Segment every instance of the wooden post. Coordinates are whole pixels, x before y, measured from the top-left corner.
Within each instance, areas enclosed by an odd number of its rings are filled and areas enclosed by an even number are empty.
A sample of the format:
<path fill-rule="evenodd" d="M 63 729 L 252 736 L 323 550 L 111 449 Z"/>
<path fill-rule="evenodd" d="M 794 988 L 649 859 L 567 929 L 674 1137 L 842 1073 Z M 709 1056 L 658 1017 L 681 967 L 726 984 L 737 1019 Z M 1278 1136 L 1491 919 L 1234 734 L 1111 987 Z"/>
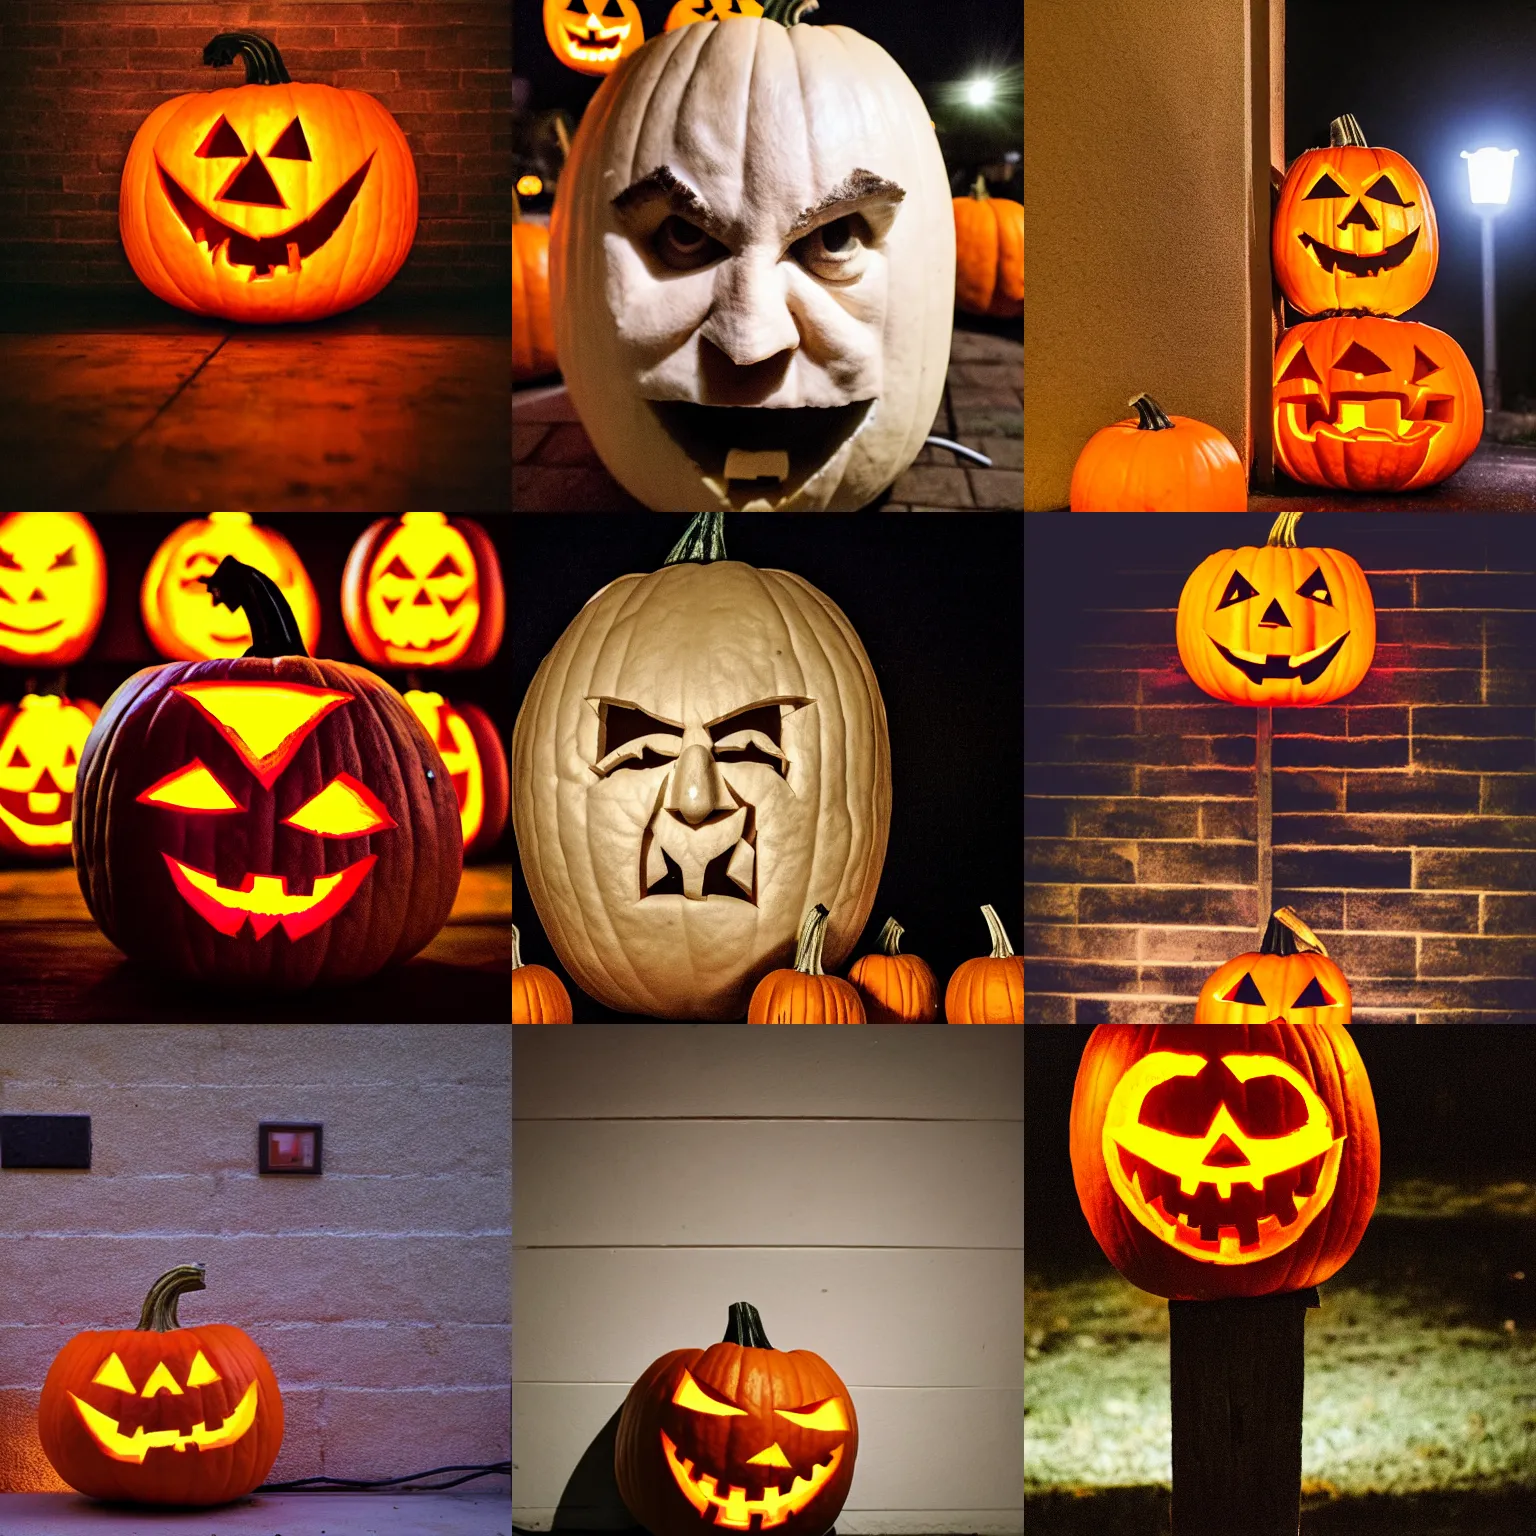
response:
<path fill-rule="evenodd" d="M 1320 1304 L 1316 1288 L 1282 1295 L 1214 1301 L 1169 1302 L 1173 1471 L 1172 1536 L 1297 1536 L 1299 1529 L 1305 1311 Z"/>
<path fill-rule="evenodd" d="M 1273 908 L 1272 842 L 1273 796 L 1272 761 L 1272 707 L 1258 708 L 1256 763 L 1257 850 L 1258 924 L 1260 935 L 1264 932 Z"/>

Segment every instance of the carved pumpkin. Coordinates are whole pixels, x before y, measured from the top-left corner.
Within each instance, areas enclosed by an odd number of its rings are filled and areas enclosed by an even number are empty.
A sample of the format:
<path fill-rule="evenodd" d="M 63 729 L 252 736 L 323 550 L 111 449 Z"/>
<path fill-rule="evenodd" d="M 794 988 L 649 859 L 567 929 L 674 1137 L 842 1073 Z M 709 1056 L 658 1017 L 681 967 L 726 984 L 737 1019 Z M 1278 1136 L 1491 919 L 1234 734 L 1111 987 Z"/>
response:
<path fill-rule="evenodd" d="M 1193 1017 L 1196 1023 L 1350 1023 L 1352 998 L 1348 982 L 1319 939 L 1289 906 L 1273 912 L 1258 952 L 1241 955 L 1225 963 L 1203 984 Z"/>
<path fill-rule="evenodd" d="M 1078 1072 L 1071 1110 L 1070 1145 L 1075 1186 L 1087 1221 L 1106 1256 L 1135 1286 L 1169 1298 L 1201 1300 L 1273 1294 L 1315 1286 L 1333 1275 L 1351 1256 L 1366 1228 L 1377 1194 L 1380 1148 L 1375 1107 L 1363 1062 L 1341 1024 L 1274 1022 L 1260 1025 L 1099 1026 L 1087 1042 Z"/>
<path fill-rule="evenodd" d="M 1277 463 L 1291 478 L 1311 484 L 1358 491 L 1410 490 L 1437 483 L 1456 471 L 1478 446 L 1484 425 L 1479 382 L 1463 350 L 1449 335 L 1419 322 L 1343 316 L 1298 324 L 1280 335 L 1274 366 L 1274 428 Z"/>
<path fill-rule="evenodd" d="M 718 513 L 695 518 L 659 572 L 621 576 L 590 599 L 540 665 L 517 717 L 512 740 L 513 818 L 522 866 L 545 931 L 566 969 L 583 990 L 612 1009 L 672 1019 L 741 1019 L 756 981 L 790 957 L 802 915 L 818 900 L 827 907 L 826 964 L 839 964 L 864 928 L 879 880 L 890 821 L 890 755 L 883 701 L 870 662 L 848 620 L 830 599 L 797 575 L 726 560 Z"/>
<path fill-rule="evenodd" d="M 364 977 L 421 949 L 445 923 L 458 887 L 462 857 L 459 807 L 442 760 L 411 710 L 395 691 L 364 668 L 308 658 L 282 594 L 268 578 L 228 556 L 207 583 L 218 602 L 245 610 L 256 639 L 244 658 L 166 664 L 136 673 L 109 698 L 82 754 L 76 792 L 74 842 L 76 870 L 88 908 L 110 940 L 134 959 L 196 979 L 289 988 Z"/>
<path fill-rule="evenodd" d="M 63 667 L 81 658 L 94 639 L 104 613 L 106 593 L 105 555 L 94 531 L 82 514 L 71 512 L 17 512 L 0 516 L 0 663 L 30 668 Z"/>
<path fill-rule="evenodd" d="M 1306 150 L 1292 164 L 1282 184 L 1272 225 L 1272 263 L 1285 298 L 1306 316 L 1333 310 L 1365 310 L 1398 316 L 1421 300 L 1431 287 L 1438 261 L 1438 230 L 1428 185 L 1408 160 L 1394 150 L 1368 147 L 1354 115 L 1344 115 L 1331 122 L 1329 147 Z"/>
<path fill-rule="evenodd" d="M 993 943 L 989 955 L 964 961 L 952 974 L 945 993 L 945 1017 L 949 1024 L 1022 1024 L 1024 1020 L 1024 961 L 1015 955 L 1000 918 L 991 904 L 980 908 Z"/>
<path fill-rule="evenodd" d="M 559 977 L 546 966 L 521 962 L 519 932 L 515 923 L 512 927 L 512 1024 L 568 1024 L 574 1022 L 571 999 Z"/>
<path fill-rule="evenodd" d="M 465 857 L 494 846 L 505 827 L 509 804 L 509 780 L 505 754 L 493 721 L 477 705 L 446 702 L 439 693 L 411 690 L 403 696 L 432 739 L 448 773 L 459 805 Z"/>
<path fill-rule="evenodd" d="M 468 518 L 449 518 L 441 512 L 412 512 L 374 522 L 353 545 L 343 574 L 342 611 L 348 634 L 362 658 L 375 664 L 412 669 L 455 669 L 481 667 L 496 655 L 503 635 L 504 599 L 501 568 L 493 545 L 481 526 Z"/>
<path fill-rule="evenodd" d="M 1264 546 L 1219 551 L 1207 557 L 1185 583 L 1179 602 L 1176 630 L 1179 655 L 1192 680 L 1205 692 L 1227 702 L 1252 705 L 1315 705 L 1329 702 L 1350 693 L 1367 675 L 1375 652 L 1375 605 L 1363 571 L 1353 557 L 1334 549 L 1296 546 L 1297 512 L 1279 515 Z"/>
<path fill-rule="evenodd" d="M 913 461 L 932 425 L 944 385 L 953 315 L 954 228 L 947 175 L 927 109 L 909 79 L 878 45 L 847 27 L 783 24 L 797 0 L 770 0 L 764 14 L 687 25 L 653 38 L 635 64 L 606 80 L 580 123 L 552 215 L 550 275 L 558 354 L 567 388 L 593 445 L 610 472 L 640 501 L 655 510 L 854 510 L 867 504 Z"/>
<path fill-rule="evenodd" d="M 35 860 L 66 862 L 70 854 L 72 809 L 78 761 L 100 708 L 93 703 L 46 695 L 27 694 L 17 705 L 0 704 L 0 847 Z"/>
<path fill-rule="evenodd" d="M 79 1333 L 63 1346 L 46 1375 L 37 1416 L 42 1448 L 59 1476 L 75 1490 L 99 1499 L 192 1506 L 223 1504 L 248 1494 L 265 1480 L 277 1457 L 284 1431 L 283 1403 L 275 1376 L 260 1348 L 240 1328 L 223 1323 L 181 1327 L 177 1309 L 180 1294 L 205 1288 L 203 1264 L 178 1266 L 160 1277 L 149 1290 L 137 1328 Z"/>
<path fill-rule="evenodd" d="M 606 75 L 614 70 L 622 58 L 636 51 L 644 41 L 643 23 L 634 0 L 543 0 L 543 19 L 546 38 L 557 59 L 572 70 L 589 75 Z"/>
<path fill-rule="evenodd" d="M 825 974 L 822 965 L 822 951 L 828 912 L 818 903 L 807 912 L 799 932 L 794 967 L 772 971 L 756 984 L 748 1009 L 748 1024 L 856 1024 L 868 1022 L 859 992 L 851 983 Z"/>
<path fill-rule="evenodd" d="M 251 32 L 218 34 L 203 51 L 204 64 L 220 67 L 245 59 L 245 85 L 180 96 L 160 104 L 141 125 L 129 150 L 121 185 L 118 221 L 125 251 L 139 279 L 160 298 L 188 311 L 257 324 L 305 321 L 347 310 L 376 295 L 398 271 L 410 250 L 417 224 L 417 183 L 411 152 L 396 122 L 379 102 L 361 91 L 292 81 L 273 43 Z"/>
<path fill-rule="evenodd" d="M 558 368 L 549 293 L 549 230 L 546 225 L 522 221 L 516 191 L 514 189 L 512 239 L 512 348 L 514 381 L 520 382 L 554 372 Z"/>
<path fill-rule="evenodd" d="M 1100 429 L 1087 441 L 1074 467 L 1069 494 L 1071 511 L 1243 511 L 1248 508 L 1246 473 L 1234 447 L 1218 429 L 1189 417 L 1167 415 L 1151 397 L 1142 393 L 1129 402 L 1138 415 Z"/>
<path fill-rule="evenodd" d="M 785 1536 L 822 1536 L 837 1518 L 850 1488 L 858 1445 L 858 1421 L 848 1389 L 824 1359 L 807 1350 L 777 1351 L 770 1345 L 755 1306 L 732 1303 L 725 1340 L 708 1348 L 674 1350 L 655 1361 L 631 1388 L 619 1417 L 614 1468 L 621 1496 L 634 1519 L 653 1536 L 700 1536 L 718 1529 L 778 1531 Z"/>
<path fill-rule="evenodd" d="M 902 953 L 900 940 L 905 929 L 893 918 L 888 918 L 878 936 L 878 952 L 858 958 L 848 975 L 859 995 L 870 1023 L 930 1023 L 936 1020 L 938 1001 L 936 979 L 932 970 L 920 957 Z"/>
<path fill-rule="evenodd" d="M 978 177 L 969 196 L 952 200 L 956 232 L 956 302 L 961 310 L 974 315 L 1008 317 L 1022 315 L 1024 282 L 1024 205 L 1013 200 L 989 197 L 984 178 Z"/>
<path fill-rule="evenodd" d="M 669 32 L 692 23 L 710 20 L 722 21 L 734 16 L 760 17 L 764 12 L 759 0 L 676 0 L 668 15 L 664 29 Z"/>
<path fill-rule="evenodd" d="M 292 610 L 306 648 L 313 649 L 319 638 L 319 604 L 307 573 L 290 543 L 273 529 L 255 525 L 247 512 L 212 512 L 207 519 L 183 523 L 156 549 L 141 586 L 141 612 L 145 628 L 159 653 L 173 660 L 194 660 L 241 656 L 251 644 L 250 626 L 240 612 L 219 611 L 203 579 L 212 573 L 227 555 L 261 571 L 276 583 Z"/>

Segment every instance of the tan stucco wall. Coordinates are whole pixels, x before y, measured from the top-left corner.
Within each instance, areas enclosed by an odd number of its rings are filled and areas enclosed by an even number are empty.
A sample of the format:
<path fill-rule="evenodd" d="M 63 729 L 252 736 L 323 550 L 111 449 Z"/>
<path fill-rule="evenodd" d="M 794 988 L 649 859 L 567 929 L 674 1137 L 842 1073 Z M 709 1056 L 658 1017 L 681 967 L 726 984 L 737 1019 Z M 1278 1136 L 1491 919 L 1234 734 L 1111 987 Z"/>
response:
<path fill-rule="evenodd" d="M 1064 507 L 1073 463 L 1092 431 L 1127 414 L 1126 401 L 1146 389 L 1170 412 L 1197 417 L 1222 429 L 1249 464 L 1267 412 L 1267 352 L 1260 400 L 1253 385 L 1253 361 L 1268 335 L 1268 176 L 1258 186 L 1254 170 L 1268 162 L 1274 107 L 1270 84 L 1270 0 L 1025 0 L 1025 201 L 1030 210 L 1029 287 L 1025 301 L 1025 509 Z"/>

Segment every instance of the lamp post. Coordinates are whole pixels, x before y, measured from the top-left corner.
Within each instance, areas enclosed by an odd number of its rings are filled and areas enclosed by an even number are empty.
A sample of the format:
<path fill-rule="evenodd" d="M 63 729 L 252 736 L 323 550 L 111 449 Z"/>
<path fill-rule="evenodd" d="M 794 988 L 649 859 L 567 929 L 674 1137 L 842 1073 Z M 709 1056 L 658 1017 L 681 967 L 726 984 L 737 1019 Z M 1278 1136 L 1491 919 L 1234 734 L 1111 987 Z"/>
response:
<path fill-rule="evenodd" d="M 1519 151 L 1485 147 L 1473 152 L 1461 151 L 1461 157 L 1467 161 L 1471 200 L 1482 221 L 1483 333 L 1483 393 L 1485 411 L 1493 411 L 1499 408 L 1495 329 L 1495 281 L 1493 219 L 1508 203 L 1511 188 L 1513 163 Z"/>

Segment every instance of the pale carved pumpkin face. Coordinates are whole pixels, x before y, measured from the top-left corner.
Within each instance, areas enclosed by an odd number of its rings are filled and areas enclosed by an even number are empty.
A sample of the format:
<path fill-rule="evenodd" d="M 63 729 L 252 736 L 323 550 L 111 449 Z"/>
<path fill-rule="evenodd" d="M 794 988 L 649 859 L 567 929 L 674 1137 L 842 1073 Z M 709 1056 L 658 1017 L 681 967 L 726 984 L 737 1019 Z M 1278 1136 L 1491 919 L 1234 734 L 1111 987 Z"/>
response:
<path fill-rule="evenodd" d="M 603 75 L 612 71 L 621 59 L 637 50 L 644 41 L 643 23 L 634 0 L 544 0 L 543 15 L 546 40 L 557 58 L 568 67 L 584 74 Z"/>
<path fill-rule="evenodd" d="M 71 841 L 71 815 L 78 760 L 99 709 L 89 702 L 76 703 L 56 696 L 26 695 L 0 735 L 0 822 L 11 839 L 25 850 L 41 852 L 67 849 Z"/>
<path fill-rule="evenodd" d="M 86 652 L 99 627 L 105 603 L 106 583 L 105 558 L 100 544 L 86 519 L 76 513 L 16 512 L 0 518 L 0 662 L 16 665 L 67 665 Z"/>
<path fill-rule="evenodd" d="M 401 667 L 449 666 L 469 648 L 481 615 L 476 560 L 465 537 L 440 513 L 407 513 L 375 554 L 365 579 L 366 610 L 373 633 L 383 645 L 387 662 Z"/>
<path fill-rule="evenodd" d="M 551 289 L 560 361 L 586 430 L 610 471 L 647 506 L 674 511 L 851 509 L 864 505 L 911 462 L 929 429 L 942 392 L 952 317 L 954 238 L 948 183 L 928 114 L 910 81 L 877 45 L 852 30 L 736 17 L 680 27 L 653 40 L 635 65 L 604 85 L 573 146 L 551 225 Z"/>

